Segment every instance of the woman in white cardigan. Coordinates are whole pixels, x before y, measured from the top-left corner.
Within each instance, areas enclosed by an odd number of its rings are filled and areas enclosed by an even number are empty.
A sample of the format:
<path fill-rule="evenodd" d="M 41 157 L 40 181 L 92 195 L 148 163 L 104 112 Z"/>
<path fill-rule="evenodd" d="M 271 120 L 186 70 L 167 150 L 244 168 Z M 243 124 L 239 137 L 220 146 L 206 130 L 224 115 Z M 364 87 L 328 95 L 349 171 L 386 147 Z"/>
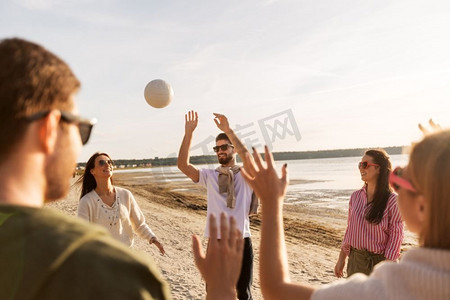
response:
<path fill-rule="evenodd" d="M 248 162 L 243 174 L 259 198 L 263 206 L 260 257 L 260 276 L 262 292 L 265 299 L 405 299 L 450 299 L 450 183 L 450 129 L 427 135 L 421 142 L 413 145 L 408 166 L 404 168 L 397 168 L 390 177 L 391 184 L 398 193 L 398 203 L 400 212 L 409 230 L 418 234 L 421 247 L 408 250 L 399 263 L 383 262 L 377 265 L 370 276 L 358 273 L 345 280 L 341 279 L 331 284 L 315 288 L 305 283 L 290 283 L 283 227 L 283 201 L 287 185 L 287 167 L 283 166 L 281 179 L 274 170 L 272 154 L 265 148 L 266 167 L 258 153 L 254 151 L 255 163 L 247 156 Z"/>
<path fill-rule="evenodd" d="M 164 248 L 146 222 L 143 214 L 132 194 L 129 190 L 114 186 L 112 182 L 113 168 L 113 163 L 108 154 L 97 152 L 91 156 L 86 165 L 84 173 L 78 182 L 82 182 L 82 186 L 80 200 L 78 208 L 78 216 L 91 222 L 102 225 L 108 229 L 114 238 L 131 247 L 134 240 L 134 233 L 147 240 L 158 248 L 161 254 L 164 255 Z"/>

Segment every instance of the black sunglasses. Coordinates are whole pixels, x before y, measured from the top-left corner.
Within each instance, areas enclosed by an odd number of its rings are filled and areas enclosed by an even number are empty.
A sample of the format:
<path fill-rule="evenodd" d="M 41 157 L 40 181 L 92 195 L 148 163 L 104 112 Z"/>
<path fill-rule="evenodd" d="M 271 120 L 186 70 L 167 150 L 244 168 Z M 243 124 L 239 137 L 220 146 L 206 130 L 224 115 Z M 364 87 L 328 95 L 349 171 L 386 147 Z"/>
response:
<path fill-rule="evenodd" d="M 61 115 L 61 121 L 68 123 L 72 123 L 77 125 L 82 143 L 84 145 L 87 143 L 90 137 L 94 124 L 97 122 L 96 119 L 86 119 L 66 111 L 60 111 Z M 50 110 L 42 111 L 25 118 L 30 122 L 38 120 L 47 116 L 50 112 Z"/>
<path fill-rule="evenodd" d="M 100 167 L 102 167 L 106 165 L 107 163 L 110 166 L 114 166 L 113 161 L 111 160 L 102 160 L 104 159 L 98 161 Z"/>
<path fill-rule="evenodd" d="M 213 148 L 214 152 L 218 152 L 219 150 L 219 149 L 223 151 L 225 151 L 229 148 L 227 147 L 233 147 L 234 149 L 234 146 L 230 144 L 225 144 L 218 146 L 214 146 Z"/>

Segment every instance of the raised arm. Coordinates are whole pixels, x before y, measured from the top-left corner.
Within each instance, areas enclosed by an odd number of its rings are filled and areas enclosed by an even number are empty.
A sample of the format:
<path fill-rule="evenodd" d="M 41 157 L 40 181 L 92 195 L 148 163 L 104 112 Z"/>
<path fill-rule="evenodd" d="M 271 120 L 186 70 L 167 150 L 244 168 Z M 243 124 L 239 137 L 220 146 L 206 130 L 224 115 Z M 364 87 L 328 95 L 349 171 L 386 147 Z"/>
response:
<path fill-rule="evenodd" d="M 190 164 L 190 157 L 189 150 L 191 145 L 193 133 L 198 123 L 198 116 L 197 112 L 193 111 L 189 111 L 185 116 L 185 134 L 179 151 L 177 163 L 178 168 L 186 175 L 190 178 L 195 182 L 199 182 L 199 171 L 194 165 Z"/>
<path fill-rule="evenodd" d="M 247 163 L 245 159 L 246 155 L 246 153 L 250 153 L 246 147 L 236 135 L 230 127 L 227 117 L 225 115 L 217 113 L 213 113 L 215 117 L 214 120 L 218 128 L 226 134 L 230 140 L 238 154 L 243 162 L 245 169 L 245 167 Z"/>
<path fill-rule="evenodd" d="M 236 287 L 241 269 L 244 243 L 241 232 L 236 227 L 236 220 L 232 217 L 228 220 L 224 212 L 220 217 L 220 229 L 218 226 L 214 214 L 210 214 L 210 220 L 209 224 L 210 236 L 206 253 L 203 251 L 200 240 L 197 236 L 193 235 L 193 252 L 196 265 L 205 281 L 207 292 L 206 300 L 236 300 Z M 221 240 L 217 239 L 219 229 L 221 234 Z"/>
<path fill-rule="evenodd" d="M 288 181 L 286 165 L 283 166 L 281 179 L 278 176 L 273 165 L 273 157 L 267 147 L 265 147 L 265 155 L 267 166 L 264 166 L 262 159 L 258 152 L 254 149 L 254 163 L 250 158 L 248 153 L 246 158 L 247 162 L 245 169 L 242 172 L 243 176 L 259 198 L 264 208 L 262 211 L 262 225 L 260 255 L 260 277 L 262 292 L 265 299 L 283 299 L 287 300 L 292 299 L 310 299 L 312 293 L 314 288 L 305 284 L 298 284 L 290 283 L 286 248 L 284 236 L 283 215 L 283 203 Z"/>

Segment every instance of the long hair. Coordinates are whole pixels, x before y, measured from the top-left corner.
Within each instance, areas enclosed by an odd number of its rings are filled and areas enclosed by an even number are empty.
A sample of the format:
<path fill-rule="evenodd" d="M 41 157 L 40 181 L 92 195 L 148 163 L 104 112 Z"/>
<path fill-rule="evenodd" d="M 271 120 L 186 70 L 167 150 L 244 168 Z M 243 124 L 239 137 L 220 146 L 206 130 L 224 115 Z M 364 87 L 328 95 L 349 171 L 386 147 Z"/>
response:
<path fill-rule="evenodd" d="M 105 153 L 99 152 L 95 152 L 89 159 L 86 164 L 86 166 L 83 175 L 78 179 L 76 183 L 82 183 L 81 193 L 80 195 L 80 199 L 85 195 L 93 190 L 98 186 L 94 177 L 91 173 L 91 168 L 92 170 L 95 166 L 95 161 L 98 156 L 106 156 L 110 159 L 111 159 L 109 155 Z"/>
<path fill-rule="evenodd" d="M 370 205 L 370 208 L 365 217 L 368 222 L 376 224 L 380 223 L 383 217 L 384 212 L 386 208 L 389 197 L 392 192 L 392 190 L 389 184 L 389 175 L 392 170 L 391 162 L 390 162 L 388 154 L 382 149 L 370 149 L 364 153 L 372 158 L 374 163 L 379 165 L 380 171 L 377 179 L 375 191 L 374 195 L 373 200 Z"/>
<path fill-rule="evenodd" d="M 418 193 L 423 195 L 427 202 L 427 210 L 428 214 L 423 227 L 419 235 L 420 244 L 425 247 L 445 249 L 450 249 L 450 235 L 448 231 L 450 227 L 450 186 L 449 182 L 450 174 L 450 130 L 444 130 L 429 135 L 417 144 L 412 147 L 408 169 L 412 182 Z"/>

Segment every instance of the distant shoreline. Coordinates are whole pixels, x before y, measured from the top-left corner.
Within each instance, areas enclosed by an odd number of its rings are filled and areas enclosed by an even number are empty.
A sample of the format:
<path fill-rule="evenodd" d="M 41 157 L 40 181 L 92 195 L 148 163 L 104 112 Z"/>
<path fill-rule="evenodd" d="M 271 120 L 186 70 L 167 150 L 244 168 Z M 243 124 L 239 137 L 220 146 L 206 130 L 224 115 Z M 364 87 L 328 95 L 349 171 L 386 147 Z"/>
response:
<path fill-rule="evenodd" d="M 274 160 L 291 160 L 312 159 L 329 158 L 350 157 L 361 156 L 367 148 L 355 148 L 351 149 L 342 149 L 328 150 L 306 151 L 278 152 L 273 152 Z M 120 167 L 121 169 L 138 168 L 158 167 L 163 166 L 175 166 L 177 163 L 177 157 L 170 157 L 166 158 L 154 157 L 156 158 L 136 159 L 118 159 L 114 160 L 115 165 Z M 193 164 L 206 164 L 217 163 L 217 157 L 214 155 L 203 155 L 199 156 L 191 156 L 190 161 Z M 396 146 L 392 147 L 377 147 L 382 148 L 390 155 L 403 154 L 408 147 L 406 146 Z M 83 167 L 87 164 L 84 162 L 78 163 L 78 167 Z"/>

